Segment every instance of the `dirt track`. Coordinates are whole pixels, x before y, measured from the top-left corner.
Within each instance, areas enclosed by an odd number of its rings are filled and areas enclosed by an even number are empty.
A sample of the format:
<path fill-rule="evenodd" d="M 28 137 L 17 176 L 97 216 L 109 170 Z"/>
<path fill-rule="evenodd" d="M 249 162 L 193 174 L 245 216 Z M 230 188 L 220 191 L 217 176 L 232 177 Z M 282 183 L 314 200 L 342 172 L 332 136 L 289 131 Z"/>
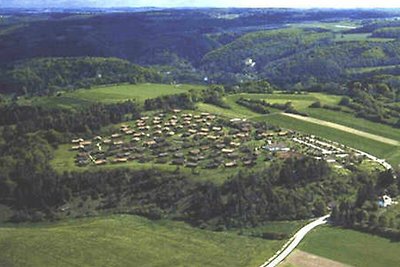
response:
<path fill-rule="evenodd" d="M 380 142 L 392 145 L 399 146 L 400 142 L 396 140 L 372 134 L 358 130 L 349 127 L 334 123 L 321 120 L 309 117 L 307 117 L 299 115 L 287 113 L 282 113 L 283 115 L 291 117 L 300 120 L 321 125 L 339 130 L 370 139 Z"/>

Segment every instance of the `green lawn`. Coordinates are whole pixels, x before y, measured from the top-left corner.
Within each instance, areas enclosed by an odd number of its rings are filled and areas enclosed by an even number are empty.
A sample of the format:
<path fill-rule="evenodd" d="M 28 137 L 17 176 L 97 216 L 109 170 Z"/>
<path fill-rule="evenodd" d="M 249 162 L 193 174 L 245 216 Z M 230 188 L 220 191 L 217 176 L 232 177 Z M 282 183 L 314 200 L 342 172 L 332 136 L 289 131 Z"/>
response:
<path fill-rule="evenodd" d="M 355 231 L 336 228 L 328 226 L 324 226 L 313 230 L 302 242 L 299 247 L 301 250 L 337 261 L 356 266 L 364 267 L 371 266 L 377 267 L 380 266 L 384 267 L 399 266 L 400 258 L 400 242 L 392 242 L 388 239 L 383 238 Z"/>
<path fill-rule="evenodd" d="M 43 105 L 49 107 L 74 108 L 96 102 L 108 103 L 121 102 L 127 100 L 135 100 L 140 103 L 143 103 L 146 99 L 155 98 L 159 96 L 177 94 L 186 92 L 191 89 L 198 90 L 204 89 L 205 87 L 197 85 L 188 85 L 184 84 L 180 85 L 154 84 L 145 83 L 145 84 L 130 85 L 129 84 L 106 86 L 89 89 L 81 89 L 65 93 L 60 96 L 41 97 L 37 97 L 30 99 L 24 99 L 20 102 L 29 103 L 36 105 Z"/>
<path fill-rule="evenodd" d="M 48 224 L 4 225 L 0 229 L 0 266 L 96 266 L 143 266 L 230 266 L 251 267 L 258 266 L 277 251 L 285 241 L 272 241 L 238 235 L 230 232 L 214 232 L 193 228 L 181 222 L 161 221 L 151 221 L 140 217 L 127 215 L 72 220 Z"/>

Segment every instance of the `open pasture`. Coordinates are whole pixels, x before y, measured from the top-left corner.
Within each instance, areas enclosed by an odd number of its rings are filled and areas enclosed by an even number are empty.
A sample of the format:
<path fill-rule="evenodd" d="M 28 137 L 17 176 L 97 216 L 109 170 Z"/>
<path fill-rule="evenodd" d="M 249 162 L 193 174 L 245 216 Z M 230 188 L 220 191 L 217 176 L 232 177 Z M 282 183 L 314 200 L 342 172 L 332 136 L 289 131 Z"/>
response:
<path fill-rule="evenodd" d="M 81 89 L 69 92 L 62 93 L 62 95 L 45 97 L 37 97 L 30 99 L 23 99 L 21 101 L 35 105 L 50 107 L 67 108 L 74 108 L 90 104 L 95 102 L 110 103 L 121 102 L 129 100 L 134 100 L 139 103 L 143 103 L 147 99 L 159 97 L 159 96 L 176 94 L 188 92 L 190 90 L 200 90 L 205 88 L 205 87 L 197 85 L 175 84 L 177 85 L 159 84 L 154 84 L 146 83 L 144 84 L 137 84 L 135 85 L 127 84 L 106 86 L 89 89 Z"/>
<path fill-rule="evenodd" d="M 23 225 L 3 225 L 0 229 L 0 266 L 96 266 L 219 266 L 223 267 L 228 266 L 252 267 L 260 264 L 275 253 L 285 241 L 274 241 L 239 235 L 229 232 L 213 232 L 191 227 L 184 223 L 168 221 L 153 221 L 137 216 L 123 215 L 115 216 L 70 220 L 54 223 L 47 223 Z"/>
<path fill-rule="evenodd" d="M 397 266 L 400 261 L 400 243 L 396 242 L 392 242 L 388 239 L 368 234 L 350 230 L 327 226 L 324 226 L 316 229 L 306 236 L 302 243 L 300 244 L 299 249 L 320 256 L 354 266 L 358 266 L 362 267 L 367 266 Z"/>

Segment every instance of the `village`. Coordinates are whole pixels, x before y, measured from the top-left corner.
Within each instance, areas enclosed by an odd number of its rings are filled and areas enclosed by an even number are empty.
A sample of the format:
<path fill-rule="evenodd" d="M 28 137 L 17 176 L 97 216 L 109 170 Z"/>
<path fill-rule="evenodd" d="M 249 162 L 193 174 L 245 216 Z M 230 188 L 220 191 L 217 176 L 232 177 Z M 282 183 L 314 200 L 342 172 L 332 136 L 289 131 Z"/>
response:
<path fill-rule="evenodd" d="M 339 168 L 362 161 L 365 156 L 339 144 L 320 139 L 314 136 L 304 135 L 294 131 L 287 131 L 260 123 L 250 122 L 245 119 L 234 118 L 229 120 L 210 113 L 185 113 L 180 110 L 172 110 L 171 112 L 148 115 L 131 122 L 123 124 L 108 136 L 96 136 L 89 140 L 78 138 L 72 140 L 72 150 L 77 152 L 75 161 L 78 166 L 115 164 L 122 164 L 131 161 L 142 163 L 151 162 L 159 164 L 168 164 L 195 169 L 200 168 L 204 169 L 250 167 L 279 158 L 307 155 L 316 159 L 323 160 Z"/>

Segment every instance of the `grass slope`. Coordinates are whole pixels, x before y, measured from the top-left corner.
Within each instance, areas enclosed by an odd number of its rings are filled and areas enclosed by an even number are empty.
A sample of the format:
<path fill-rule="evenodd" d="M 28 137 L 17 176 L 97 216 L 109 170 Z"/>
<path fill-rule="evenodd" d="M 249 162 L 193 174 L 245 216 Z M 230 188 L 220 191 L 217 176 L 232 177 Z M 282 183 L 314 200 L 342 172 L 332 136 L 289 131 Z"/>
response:
<path fill-rule="evenodd" d="M 81 89 L 65 93 L 60 96 L 42 97 L 38 97 L 23 100 L 23 102 L 27 102 L 34 105 L 40 105 L 49 107 L 70 108 L 74 108 L 95 102 L 110 103 L 120 102 L 128 100 L 135 100 L 140 103 L 143 103 L 146 99 L 155 98 L 159 96 L 177 94 L 186 92 L 192 89 L 195 90 L 200 90 L 206 88 L 198 85 L 178 85 L 156 84 L 144 83 L 146 84 L 140 84 L 134 85 L 128 84 L 99 87 L 90 89 Z"/>
<path fill-rule="evenodd" d="M 108 266 L 160 266 L 257 266 L 271 256 L 285 241 L 271 241 L 243 236 L 228 232 L 220 233 L 193 228 L 183 223 L 167 221 L 151 221 L 137 216 L 123 215 L 118 216 L 73 220 L 51 224 L 9 225 L 0 228 L 0 266 Z"/>
<path fill-rule="evenodd" d="M 326 226 L 314 230 L 308 235 L 306 237 L 299 247 L 301 250 L 334 260 L 349 264 L 356 266 L 383 266 L 387 267 L 394 266 L 398 266 L 400 259 L 400 243 L 392 242 L 387 239 L 355 231 L 336 228 Z"/>

